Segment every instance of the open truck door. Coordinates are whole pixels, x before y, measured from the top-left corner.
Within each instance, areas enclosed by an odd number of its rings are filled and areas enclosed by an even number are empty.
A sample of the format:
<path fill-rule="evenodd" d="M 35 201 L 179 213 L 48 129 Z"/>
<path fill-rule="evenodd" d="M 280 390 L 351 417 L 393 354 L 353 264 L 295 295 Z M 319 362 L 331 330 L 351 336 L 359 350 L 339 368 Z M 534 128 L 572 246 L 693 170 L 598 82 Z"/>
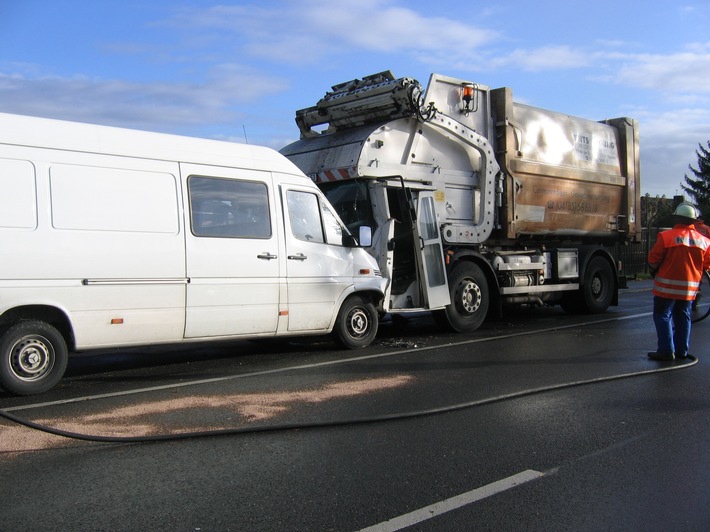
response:
<path fill-rule="evenodd" d="M 441 237 L 436 216 L 434 193 L 429 191 L 423 191 L 418 193 L 418 215 L 415 225 L 415 245 L 419 244 L 419 252 L 415 254 L 417 258 L 419 271 L 421 272 L 423 294 L 428 308 L 440 308 L 450 304 L 450 297 L 445 270 L 444 256 Z"/>

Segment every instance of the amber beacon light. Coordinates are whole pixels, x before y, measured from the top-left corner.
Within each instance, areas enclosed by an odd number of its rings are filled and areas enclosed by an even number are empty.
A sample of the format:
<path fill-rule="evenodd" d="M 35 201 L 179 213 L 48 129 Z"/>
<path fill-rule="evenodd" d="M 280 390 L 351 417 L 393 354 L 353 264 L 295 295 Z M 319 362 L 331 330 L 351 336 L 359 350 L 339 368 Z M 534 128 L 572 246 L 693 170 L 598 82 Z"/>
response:
<path fill-rule="evenodd" d="M 462 86 L 462 94 L 463 108 L 462 112 L 466 114 L 472 111 L 475 111 L 474 92 L 475 88 L 473 83 L 464 83 Z"/>

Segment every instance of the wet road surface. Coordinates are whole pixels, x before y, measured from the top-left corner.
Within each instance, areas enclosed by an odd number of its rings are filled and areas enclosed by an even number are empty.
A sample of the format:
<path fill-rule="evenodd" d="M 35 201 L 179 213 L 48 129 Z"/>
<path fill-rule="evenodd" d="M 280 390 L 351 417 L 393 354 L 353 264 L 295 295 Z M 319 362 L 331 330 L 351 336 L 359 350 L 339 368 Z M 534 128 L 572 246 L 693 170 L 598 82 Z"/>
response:
<path fill-rule="evenodd" d="M 655 347 L 649 281 L 639 281 L 620 293 L 620 305 L 599 316 L 570 316 L 556 308 L 521 310 L 489 322 L 473 335 L 443 334 L 426 314 L 383 324 L 377 342 L 366 350 L 340 351 L 328 340 L 309 339 L 115 350 L 82 354 L 71 360 L 67 376 L 57 388 L 41 396 L 18 398 L 0 392 L 0 406 L 11 414 L 62 430 L 116 440 L 102 443 L 60 437 L 0 420 L 1 530 L 360 530 L 570 530 L 706 530 L 710 522 L 710 383 L 710 321 L 695 325 L 691 347 L 699 363 L 660 363 L 647 360 L 646 353 Z M 159 439 L 172 435 L 198 437 L 143 443 L 122 442 L 122 438 Z"/>

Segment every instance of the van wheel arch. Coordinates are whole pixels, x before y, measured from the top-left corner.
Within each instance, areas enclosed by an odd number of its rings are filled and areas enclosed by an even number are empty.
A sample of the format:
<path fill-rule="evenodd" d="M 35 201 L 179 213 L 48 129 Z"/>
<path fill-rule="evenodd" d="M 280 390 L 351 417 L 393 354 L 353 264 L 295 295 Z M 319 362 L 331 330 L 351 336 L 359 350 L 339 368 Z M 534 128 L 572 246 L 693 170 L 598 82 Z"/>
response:
<path fill-rule="evenodd" d="M 10 309 L 3 314 L 0 318 L 0 335 L 12 326 L 22 321 L 35 320 L 43 321 L 51 325 L 59 331 L 63 337 L 70 352 L 75 350 L 75 340 L 72 325 L 67 315 L 62 309 L 47 305 L 28 305 Z"/>

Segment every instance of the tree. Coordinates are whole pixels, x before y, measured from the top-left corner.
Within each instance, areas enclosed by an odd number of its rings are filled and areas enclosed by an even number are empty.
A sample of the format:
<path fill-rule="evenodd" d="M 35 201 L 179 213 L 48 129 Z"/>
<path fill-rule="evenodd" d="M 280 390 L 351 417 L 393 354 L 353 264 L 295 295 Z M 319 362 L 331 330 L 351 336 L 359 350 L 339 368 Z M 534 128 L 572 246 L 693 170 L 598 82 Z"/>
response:
<path fill-rule="evenodd" d="M 672 215 L 674 208 L 674 204 L 675 198 L 666 198 L 665 195 L 661 196 L 652 197 L 647 192 L 641 199 L 641 222 L 643 227 L 651 228 L 672 227 Z"/>
<path fill-rule="evenodd" d="M 706 149 L 702 144 L 699 144 L 699 151 L 695 151 L 698 158 L 698 167 L 695 168 L 691 165 L 688 166 L 695 178 L 690 177 L 685 173 L 685 185 L 681 183 L 681 188 L 687 193 L 703 214 L 705 220 L 710 220 L 710 149 Z M 708 148 L 710 148 L 710 141 L 707 141 Z"/>

